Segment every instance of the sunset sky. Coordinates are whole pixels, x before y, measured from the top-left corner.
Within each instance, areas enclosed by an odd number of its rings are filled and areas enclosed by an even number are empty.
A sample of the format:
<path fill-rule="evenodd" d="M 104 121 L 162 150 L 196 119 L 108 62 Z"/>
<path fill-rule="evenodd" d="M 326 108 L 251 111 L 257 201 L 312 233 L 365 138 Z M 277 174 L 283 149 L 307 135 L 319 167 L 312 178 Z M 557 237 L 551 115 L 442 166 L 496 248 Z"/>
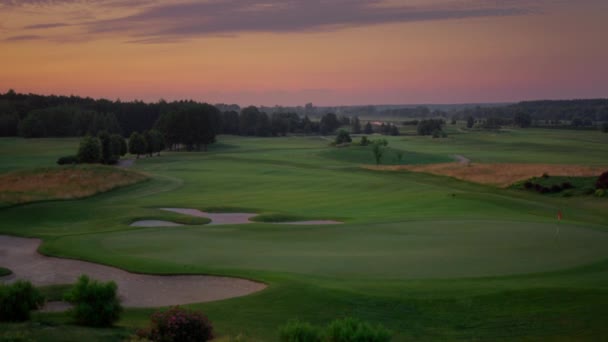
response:
<path fill-rule="evenodd" d="M 284 1 L 232 0 L 195 1 L 191 0 L 0 0 L 0 93 L 14 88 L 17 92 L 89 96 L 128 100 L 189 99 L 247 105 L 302 105 L 309 102 L 319 105 L 502 102 L 536 99 L 556 99 L 608 97 L 608 0 L 288 0 Z"/>

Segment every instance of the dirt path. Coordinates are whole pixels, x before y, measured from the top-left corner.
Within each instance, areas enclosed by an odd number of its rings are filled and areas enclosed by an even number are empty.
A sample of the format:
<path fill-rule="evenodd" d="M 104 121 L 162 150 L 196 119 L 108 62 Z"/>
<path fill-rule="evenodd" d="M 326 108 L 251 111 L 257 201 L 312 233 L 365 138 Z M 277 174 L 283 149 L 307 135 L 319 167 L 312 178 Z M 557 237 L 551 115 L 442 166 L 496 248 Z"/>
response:
<path fill-rule="evenodd" d="M 0 235 L 0 259 L 3 266 L 12 270 L 14 274 L 4 277 L 0 277 L 0 282 L 10 282 L 20 279 L 28 280 L 37 285 L 67 284 L 72 283 L 82 274 L 87 274 L 93 279 L 104 281 L 114 280 L 117 284 L 120 297 L 126 307 L 155 307 L 212 301 L 247 295 L 264 289 L 267 285 L 248 280 L 236 278 L 196 275 L 186 276 L 159 276 L 130 273 L 116 268 L 93 263 L 75 260 L 47 257 L 36 252 L 42 240 L 15 237 Z"/>
<path fill-rule="evenodd" d="M 133 166 L 135 162 L 135 159 L 120 159 L 116 165 L 119 167 L 124 168 L 129 168 Z"/>

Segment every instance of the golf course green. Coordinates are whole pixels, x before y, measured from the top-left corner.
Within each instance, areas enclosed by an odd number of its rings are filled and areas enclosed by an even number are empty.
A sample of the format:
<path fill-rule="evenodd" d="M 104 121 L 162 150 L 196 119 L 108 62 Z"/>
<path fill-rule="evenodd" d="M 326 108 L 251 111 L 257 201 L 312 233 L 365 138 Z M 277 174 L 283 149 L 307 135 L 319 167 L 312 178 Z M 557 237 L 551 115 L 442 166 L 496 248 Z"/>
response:
<path fill-rule="evenodd" d="M 546 196 L 513 188 L 505 189 L 421 173 L 368 170 L 359 166 L 374 163 L 372 152 L 362 147 L 331 148 L 324 137 L 248 138 L 222 135 L 208 152 L 162 152 L 160 157 L 140 158 L 131 168 L 149 176 L 150 180 L 82 199 L 49 201 L 0 208 L 0 234 L 42 238 L 41 254 L 91 261 L 139 273 L 164 274 L 206 274 L 246 278 L 269 284 L 265 290 L 244 297 L 187 306 L 205 311 L 222 341 L 238 337 L 256 342 L 277 340 L 279 326 L 294 318 L 320 325 L 348 315 L 390 328 L 395 341 L 536 341 L 540 340 L 597 341 L 608 336 L 608 198 Z M 386 163 L 418 164 L 451 162 L 456 154 L 476 162 L 569 164 L 595 166 L 608 166 L 608 134 L 593 131 L 521 129 L 496 132 L 468 132 L 449 126 L 447 139 L 412 136 L 387 137 L 391 151 Z M 107 330 L 74 326 L 65 313 L 34 313 L 32 323 L 0 323 L 0 336 L 22 336 L 35 340 L 103 341 L 123 339 L 147 324 L 151 309 L 127 309 L 116 327 Z M 1 139 L 0 144 L 0 173 L 52 166 L 57 157 L 75 151 L 78 139 Z M 213 212 L 254 212 L 267 217 L 344 221 L 341 225 L 291 225 L 272 222 L 254 222 L 244 225 L 209 225 L 208 221 L 166 212 L 160 208 L 190 208 Z M 167 220 L 185 225 L 172 227 L 130 227 L 136 220 Z M 394 151 L 402 151 L 403 159 L 396 161 Z M 557 221 L 556 214 L 561 210 L 564 219 Z"/>

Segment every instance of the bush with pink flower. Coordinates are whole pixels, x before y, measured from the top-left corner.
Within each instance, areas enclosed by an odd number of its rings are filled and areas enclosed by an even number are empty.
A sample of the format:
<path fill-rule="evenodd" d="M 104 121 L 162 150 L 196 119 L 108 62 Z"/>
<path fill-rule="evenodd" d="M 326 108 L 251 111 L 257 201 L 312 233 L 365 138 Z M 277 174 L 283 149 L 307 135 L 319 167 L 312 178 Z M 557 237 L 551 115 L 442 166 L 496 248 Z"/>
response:
<path fill-rule="evenodd" d="M 170 342 L 175 341 L 191 342 L 198 341 L 207 341 L 213 339 L 213 328 L 211 322 L 202 312 L 181 308 L 177 306 L 164 311 L 157 311 L 151 317 L 151 324 L 150 328 L 138 332 L 139 337 L 152 341 Z"/>

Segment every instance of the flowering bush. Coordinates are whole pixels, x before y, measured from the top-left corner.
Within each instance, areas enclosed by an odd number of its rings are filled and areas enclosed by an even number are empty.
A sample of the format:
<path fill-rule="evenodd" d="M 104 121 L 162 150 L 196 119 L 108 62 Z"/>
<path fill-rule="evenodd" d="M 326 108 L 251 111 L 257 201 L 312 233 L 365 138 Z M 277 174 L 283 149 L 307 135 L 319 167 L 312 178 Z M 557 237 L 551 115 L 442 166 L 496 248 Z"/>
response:
<path fill-rule="evenodd" d="M 211 323 L 205 315 L 198 311 L 189 310 L 178 307 L 173 307 L 165 311 L 158 311 L 151 316 L 151 327 L 146 330 L 139 330 L 138 336 L 152 341 L 165 342 L 170 342 L 177 341 L 184 342 L 207 341 L 213 339 L 213 328 Z"/>

